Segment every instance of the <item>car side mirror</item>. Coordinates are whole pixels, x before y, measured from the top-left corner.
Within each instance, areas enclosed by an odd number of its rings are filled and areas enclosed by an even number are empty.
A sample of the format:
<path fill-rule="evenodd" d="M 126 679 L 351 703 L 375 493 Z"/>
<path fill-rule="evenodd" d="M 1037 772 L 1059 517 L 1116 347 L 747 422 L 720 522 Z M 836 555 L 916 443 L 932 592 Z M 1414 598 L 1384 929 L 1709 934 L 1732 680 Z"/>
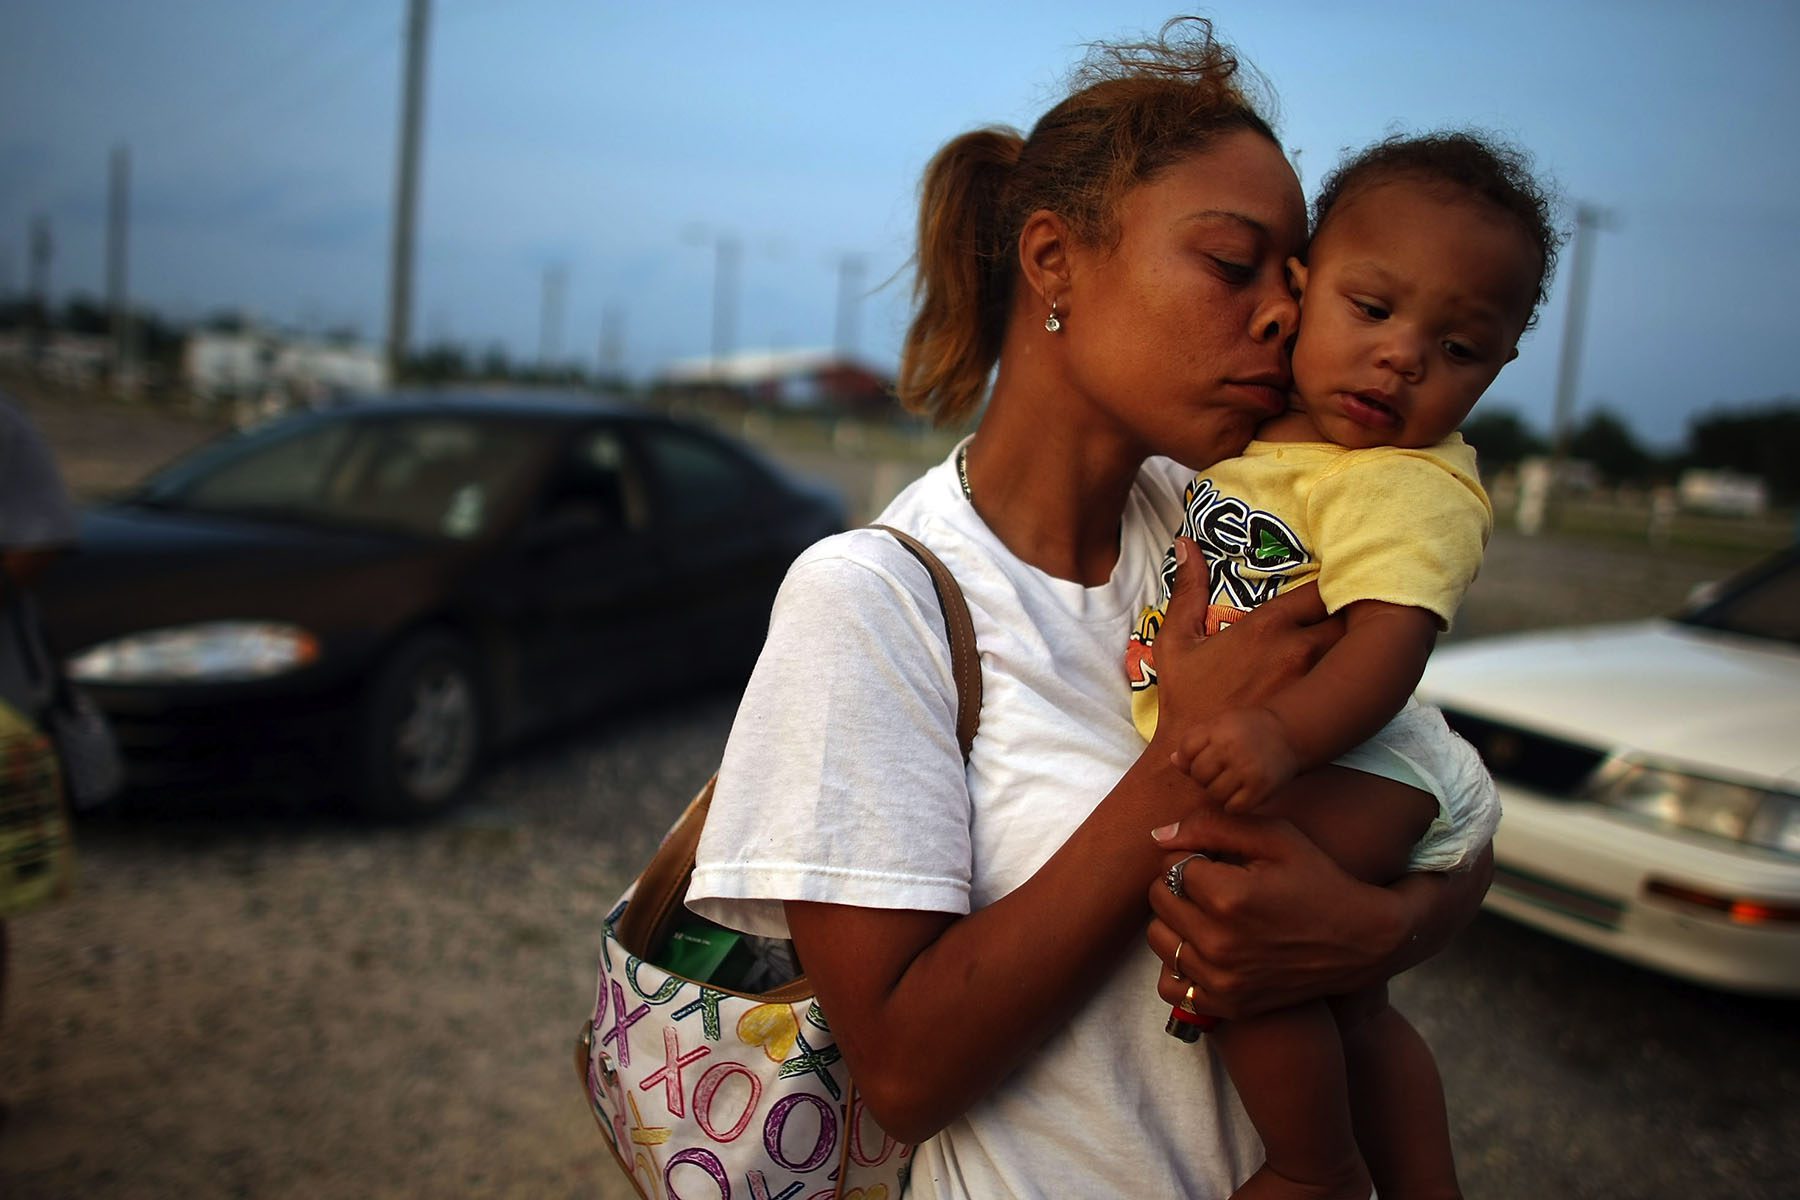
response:
<path fill-rule="evenodd" d="M 1716 598 L 1719 592 L 1719 583 L 1715 581 L 1705 581 L 1694 584 L 1688 591 L 1684 606 L 1684 610 L 1691 611 L 1701 608 Z"/>

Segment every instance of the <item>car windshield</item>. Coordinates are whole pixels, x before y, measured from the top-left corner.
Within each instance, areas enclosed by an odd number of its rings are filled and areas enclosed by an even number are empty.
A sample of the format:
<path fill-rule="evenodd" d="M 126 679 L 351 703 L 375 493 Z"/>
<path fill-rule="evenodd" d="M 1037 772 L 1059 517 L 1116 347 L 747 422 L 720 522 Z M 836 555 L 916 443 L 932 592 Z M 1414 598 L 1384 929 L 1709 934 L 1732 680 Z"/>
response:
<path fill-rule="evenodd" d="M 541 440 L 529 428 L 450 415 L 301 421 L 224 442 L 156 477 L 132 499 L 137 503 L 160 508 L 400 531 L 424 536 L 468 540 L 488 530 L 503 502 L 515 492 Z"/>
<path fill-rule="evenodd" d="M 1746 575 L 1725 585 L 1718 596 L 1677 619 L 1685 624 L 1800 645 L 1800 554 L 1790 553 L 1786 558 L 1763 564 Z"/>

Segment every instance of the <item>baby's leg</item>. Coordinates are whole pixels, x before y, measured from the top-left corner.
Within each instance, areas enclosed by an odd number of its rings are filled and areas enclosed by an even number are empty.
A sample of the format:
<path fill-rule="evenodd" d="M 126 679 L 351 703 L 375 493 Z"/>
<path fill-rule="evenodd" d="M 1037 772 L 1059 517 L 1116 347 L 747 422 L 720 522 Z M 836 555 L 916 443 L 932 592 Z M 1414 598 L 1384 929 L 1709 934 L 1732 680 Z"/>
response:
<path fill-rule="evenodd" d="M 1406 871 L 1411 849 L 1437 815 L 1437 802 L 1430 794 L 1388 778 L 1331 764 L 1293 780 L 1257 809 L 1260 814 L 1283 817 L 1295 825 L 1347 872 L 1365 882 L 1380 885 L 1391 883 Z"/>
<path fill-rule="evenodd" d="M 1441 1083 L 1431 1050 L 1405 1017 L 1388 1004 L 1386 986 L 1332 1000 L 1341 1036 L 1357 1140 L 1379 1195 L 1399 1200 L 1460 1200 Z"/>
<path fill-rule="evenodd" d="M 1322 1001 L 1221 1023 L 1207 1035 L 1233 1079 L 1238 1095 L 1264 1143 L 1265 1163 L 1233 1193 L 1233 1200 L 1368 1200 L 1372 1180 L 1358 1151 L 1357 1128 L 1352 1119 L 1343 1044 L 1330 1008 Z"/>
<path fill-rule="evenodd" d="M 1388 1004 L 1385 987 L 1334 1001 L 1356 1139 L 1383 1200 L 1458 1195 L 1440 1079 L 1429 1049 L 1410 1024 Z M 1343 868 L 1366 883 L 1386 884 L 1404 872 L 1411 848 L 1437 814 L 1436 800 L 1425 792 L 1385 778 L 1341 767 L 1328 767 L 1294 781 L 1259 810 L 1291 820 Z"/>

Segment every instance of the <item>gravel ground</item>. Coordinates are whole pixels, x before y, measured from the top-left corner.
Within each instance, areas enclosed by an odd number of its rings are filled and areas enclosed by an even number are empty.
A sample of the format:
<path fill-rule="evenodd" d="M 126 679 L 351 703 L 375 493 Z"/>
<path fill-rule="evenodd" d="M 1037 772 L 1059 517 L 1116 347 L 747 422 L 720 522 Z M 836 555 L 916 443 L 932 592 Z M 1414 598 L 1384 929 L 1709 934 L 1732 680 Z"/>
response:
<path fill-rule="evenodd" d="M 431 826 L 375 829 L 297 813 L 258 818 L 231 812 L 127 813 L 81 824 L 79 889 L 68 903 L 12 923 L 14 971 L 0 1052 L 0 1090 L 13 1108 L 0 1140 L 0 1195 L 27 1197 L 629 1196 L 585 1111 L 570 1061 L 574 1034 L 591 1005 L 599 921 L 721 751 L 734 700 L 715 694 L 676 712 L 600 722 L 607 730 L 501 763 L 455 818 Z"/>
<path fill-rule="evenodd" d="M 81 823 L 79 888 L 66 904 L 11 923 L 13 970 L 0 1037 L 0 1094 L 11 1106 L 0 1136 L 0 1198 L 65 1197 L 630 1196 L 586 1115 L 570 1062 L 573 1035 L 590 1006 L 599 919 L 719 756 L 735 699 L 721 692 L 657 710 L 599 716 L 576 735 L 523 748 L 495 766 L 464 809 L 432 825 L 373 828 L 303 811 L 247 813 L 204 805 L 111 813 Z M 1800 1046 L 1792 1004 L 1718 996 L 1582 953 L 1494 918 L 1482 918 L 1450 952 L 1398 982 L 1395 994 L 1440 1050 L 1470 1196 L 1781 1196 L 1796 1171 Z M 1457 634 L 1662 612 L 1731 562 L 1498 537 Z M 53 397 L 27 397 L 79 493 L 101 495 L 214 432 L 200 424 Z"/>

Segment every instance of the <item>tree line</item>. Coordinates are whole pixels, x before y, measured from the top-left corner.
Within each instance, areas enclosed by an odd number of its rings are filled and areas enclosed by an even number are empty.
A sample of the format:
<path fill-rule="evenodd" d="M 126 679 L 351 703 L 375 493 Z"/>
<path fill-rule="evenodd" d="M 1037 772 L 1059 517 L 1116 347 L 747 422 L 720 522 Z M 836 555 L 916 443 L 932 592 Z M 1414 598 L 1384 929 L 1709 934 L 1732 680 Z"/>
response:
<path fill-rule="evenodd" d="M 497 343 L 478 353 L 452 341 L 441 341 L 416 349 L 400 364 L 397 383 L 408 385 L 495 382 L 619 391 L 626 387 L 623 377 L 589 370 L 578 363 L 545 364 L 511 357 L 504 346 Z M 149 309 L 133 307 L 129 316 L 134 354 L 140 366 L 156 367 L 166 380 L 179 376 L 184 343 L 193 332 L 252 333 L 264 328 L 240 312 L 221 310 L 188 323 L 167 319 Z M 48 306 L 32 296 L 0 297 L 0 332 L 14 331 L 43 336 L 53 333 L 95 337 L 115 336 L 111 311 L 95 297 L 77 294 L 59 306 Z M 346 345 L 363 343 L 361 331 L 347 324 L 323 329 L 305 339 Z M 290 337 L 292 330 L 269 330 Z"/>
<path fill-rule="evenodd" d="M 1570 457 L 1590 462 L 1609 485 L 1644 488 L 1672 482 L 1687 468 L 1723 469 L 1763 479 L 1775 504 L 1800 504 L 1800 399 L 1791 396 L 1734 406 L 1717 406 L 1690 418 L 1685 442 L 1671 453 L 1647 449 L 1616 412 L 1597 408 L 1574 430 L 1567 449 Z M 576 365 L 549 366 L 513 360 L 499 344 L 477 354 L 453 342 L 439 342 L 416 351 L 400 368 L 402 383 L 438 384 L 467 381 L 502 381 L 623 389 L 624 379 L 593 376 Z M 1463 425 L 1463 435 L 1479 452 L 1483 474 L 1492 477 L 1529 457 L 1550 453 L 1550 441 L 1514 410 L 1484 406 Z M 77 295 L 58 310 L 47 310 L 29 297 L 0 300 L 0 329 L 20 328 L 100 335 L 110 332 L 110 315 L 98 301 Z M 131 314 L 139 352 L 145 361 L 161 363 L 174 372 L 188 328 L 141 309 Z M 198 323 L 199 329 L 244 329 L 242 317 L 219 314 Z M 357 340 L 355 330 L 330 330 L 324 340 Z"/>
<path fill-rule="evenodd" d="M 1573 430 L 1567 447 L 1569 457 L 1591 463 L 1608 485 L 1630 487 L 1650 487 L 1673 482 L 1687 468 L 1723 469 L 1762 479 L 1775 504 L 1800 504 L 1800 397 L 1783 397 L 1762 402 L 1716 406 L 1690 418 L 1684 443 L 1673 451 L 1658 452 L 1643 445 L 1620 416 L 1604 408 L 1595 410 Z M 1500 473 L 1526 458 L 1550 453 L 1551 443 L 1512 409 L 1484 407 L 1463 424 L 1462 435 L 1478 452 L 1484 477 Z"/>

